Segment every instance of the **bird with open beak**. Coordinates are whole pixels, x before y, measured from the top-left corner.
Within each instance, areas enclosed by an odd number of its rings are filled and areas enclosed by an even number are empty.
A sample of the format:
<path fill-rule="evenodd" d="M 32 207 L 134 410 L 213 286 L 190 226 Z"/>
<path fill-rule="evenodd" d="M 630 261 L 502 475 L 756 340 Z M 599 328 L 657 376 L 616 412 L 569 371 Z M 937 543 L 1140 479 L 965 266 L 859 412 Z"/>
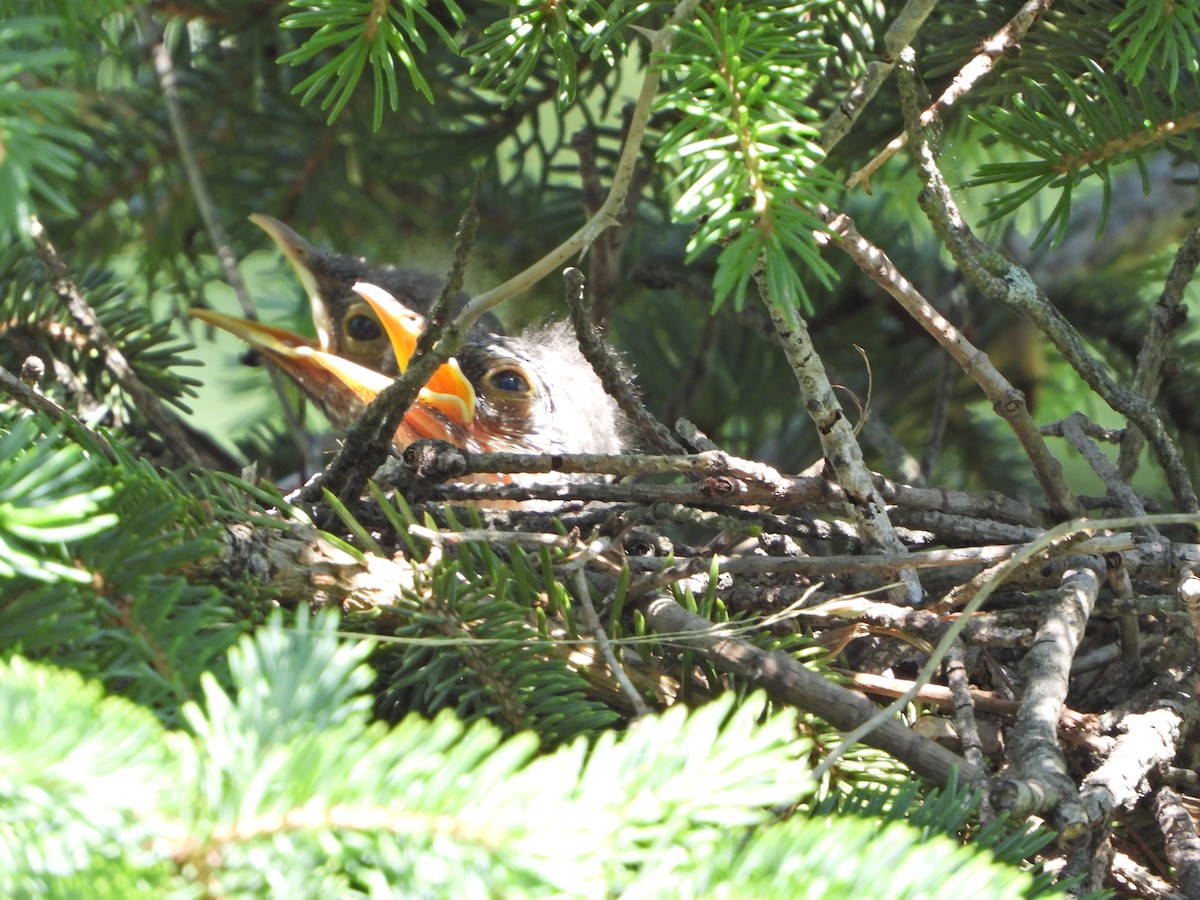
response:
<path fill-rule="evenodd" d="M 472 452 L 495 451 L 551 454 L 574 453 L 618 453 L 627 446 L 628 426 L 625 418 L 579 350 L 571 329 L 562 322 L 535 328 L 519 336 L 471 335 L 456 356 L 440 367 L 419 394 L 396 433 L 393 444 L 400 449 L 421 438 L 440 438 Z M 393 380 L 392 376 L 339 353 L 323 350 L 318 341 L 278 328 L 205 310 L 192 310 L 190 315 L 239 336 L 287 374 L 315 401 L 336 427 L 344 427 Z M 388 356 L 402 373 L 411 359 L 424 320 L 378 285 L 359 283 L 352 288 L 377 318 L 388 344 Z"/>
<path fill-rule="evenodd" d="M 353 285 L 360 282 L 378 285 L 409 311 L 418 327 L 443 289 L 444 280 L 430 273 L 387 265 L 372 264 L 361 258 L 318 248 L 279 220 L 256 212 L 248 218 L 268 234 L 294 270 L 309 300 L 317 338 L 316 345 L 320 350 L 389 375 L 401 372 L 382 324 L 371 306 L 353 290 Z M 499 322 L 489 315 L 480 321 L 473 333 L 500 332 Z M 460 291 L 451 301 L 450 316 L 457 314 L 470 298 Z"/>

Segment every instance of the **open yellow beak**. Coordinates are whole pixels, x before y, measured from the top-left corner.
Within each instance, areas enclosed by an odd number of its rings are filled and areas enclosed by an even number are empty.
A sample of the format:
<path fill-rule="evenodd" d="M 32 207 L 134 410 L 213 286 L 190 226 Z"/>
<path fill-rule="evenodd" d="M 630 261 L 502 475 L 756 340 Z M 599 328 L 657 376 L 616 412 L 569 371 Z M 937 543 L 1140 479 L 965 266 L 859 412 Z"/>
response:
<path fill-rule="evenodd" d="M 351 287 L 370 304 L 378 316 L 390 340 L 400 372 L 405 372 L 412 357 L 420 331 L 419 319 L 386 291 L 372 284 L 360 282 Z M 419 398 L 421 402 L 440 410 L 459 426 L 467 426 L 475 417 L 476 395 L 473 387 L 462 371 L 456 359 L 452 358 L 438 368 L 422 390 Z"/>
<path fill-rule="evenodd" d="M 317 342 L 288 330 L 203 309 L 188 310 L 190 316 L 233 334 L 254 347 L 292 378 L 305 392 L 318 401 L 335 424 L 344 424 L 359 411 L 349 399 L 347 392 L 365 406 L 394 380 L 383 374 L 319 349 Z M 421 438 L 436 438 L 462 444 L 464 435 L 475 414 L 475 391 L 453 358 L 438 368 L 406 415 L 404 425 L 397 434 L 397 443 L 402 446 Z M 384 290 L 367 283 L 354 286 L 376 311 L 390 339 L 401 371 L 406 369 L 415 348 L 420 320 Z"/>
<path fill-rule="evenodd" d="M 322 351 L 331 351 L 334 339 L 334 324 L 330 319 L 329 312 L 321 298 L 320 288 L 313 273 L 310 260 L 320 251 L 288 226 L 273 217 L 259 213 L 253 213 L 247 218 L 267 233 L 280 250 L 294 271 L 309 300 L 315 328 L 318 336 L 317 345 Z"/>

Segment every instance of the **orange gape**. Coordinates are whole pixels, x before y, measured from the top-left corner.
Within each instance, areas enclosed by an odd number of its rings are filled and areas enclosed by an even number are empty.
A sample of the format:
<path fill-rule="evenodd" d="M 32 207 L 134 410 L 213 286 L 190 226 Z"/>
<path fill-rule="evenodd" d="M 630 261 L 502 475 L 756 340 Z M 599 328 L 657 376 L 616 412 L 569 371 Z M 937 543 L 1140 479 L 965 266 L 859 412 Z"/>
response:
<path fill-rule="evenodd" d="M 230 332 L 253 346 L 297 383 L 305 393 L 315 401 L 336 426 L 344 427 L 394 379 L 389 376 L 320 348 L 312 340 L 286 330 L 206 310 L 190 310 L 190 316 Z M 393 440 L 400 450 L 421 438 L 436 438 L 473 450 L 485 449 L 472 435 L 476 415 L 476 393 L 454 358 L 440 366 L 420 392 Z M 406 371 L 424 320 L 375 285 L 357 284 L 353 288 L 365 299 L 383 327 L 399 371 Z"/>

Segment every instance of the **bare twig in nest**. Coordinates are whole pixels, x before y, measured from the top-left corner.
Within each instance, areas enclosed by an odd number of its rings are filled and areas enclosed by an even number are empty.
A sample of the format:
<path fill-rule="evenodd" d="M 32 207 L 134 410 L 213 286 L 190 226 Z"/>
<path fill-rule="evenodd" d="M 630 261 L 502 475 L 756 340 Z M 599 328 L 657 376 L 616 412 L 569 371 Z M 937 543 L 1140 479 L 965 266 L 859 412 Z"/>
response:
<path fill-rule="evenodd" d="M 650 629 L 679 645 L 702 652 L 718 670 L 740 676 L 753 686 L 763 688 L 773 699 L 815 713 L 840 729 L 850 729 L 872 717 L 879 709 L 862 695 L 844 688 L 809 670 L 786 653 L 762 651 L 730 635 L 726 629 L 684 609 L 669 598 L 658 596 L 642 600 L 640 605 Z M 960 782 L 980 783 L 985 774 L 968 761 L 895 721 L 888 721 L 871 733 L 868 743 L 895 756 L 923 777 L 942 785 L 956 772 Z"/>
<path fill-rule="evenodd" d="M 1016 726 L 1009 738 L 1009 757 L 1014 770 L 999 779 L 991 790 L 991 802 L 998 811 L 1010 810 L 1019 817 L 1052 809 L 1054 823 L 1066 842 L 1075 841 L 1088 830 L 1088 822 L 1057 740 L 1057 726 L 1067 695 L 1071 662 L 1081 639 L 1099 590 L 1101 579 L 1094 569 L 1083 568 L 1068 572 L 1064 578 L 1056 603 L 1049 609 L 1032 646 L 1022 662 L 1025 690 Z"/>
<path fill-rule="evenodd" d="M 1162 786 L 1153 795 L 1152 809 L 1164 839 L 1167 857 L 1175 873 L 1176 881 L 1187 897 L 1200 897 L 1200 842 L 1195 823 L 1184 806 L 1178 793 L 1169 787 Z"/>

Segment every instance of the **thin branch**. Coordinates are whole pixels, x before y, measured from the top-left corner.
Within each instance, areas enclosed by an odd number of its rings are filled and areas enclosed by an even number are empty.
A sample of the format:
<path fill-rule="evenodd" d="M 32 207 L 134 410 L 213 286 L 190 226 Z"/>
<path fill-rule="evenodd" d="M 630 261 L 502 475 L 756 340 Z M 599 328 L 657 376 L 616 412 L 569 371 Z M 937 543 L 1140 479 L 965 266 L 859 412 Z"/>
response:
<path fill-rule="evenodd" d="M 820 130 L 819 140 L 821 147 L 827 151 L 831 150 L 849 131 L 891 73 L 900 50 L 912 43 L 918 31 L 937 4 L 937 0 L 909 0 L 899 13 L 884 36 L 885 58 L 880 61 L 873 61 L 868 64 L 864 75 L 853 86 Z"/>
<path fill-rule="evenodd" d="M 989 248 L 973 234 L 963 218 L 919 125 L 913 52 L 906 49 L 897 71 L 900 94 L 912 151 L 927 186 L 920 199 L 926 215 L 967 279 L 983 294 L 1012 308 L 1040 328 L 1094 392 L 1115 410 L 1144 432 L 1164 472 L 1178 507 L 1187 513 L 1200 510 L 1185 464 L 1152 404 L 1120 385 L 1107 370 L 1086 348 L 1083 340 L 1035 284 L 1027 271 Z"/>
<path fill-rule="evenodd" d="M 570 266 L 563 273 L 566 300 L 580 350 L 599 378 L 606 392 L 614 399 L 646 439 L 661 453 L 682 454 L 686 450 L 666 427 L 651 414 L 635 391 L 628 377 L 596 332 L 586 295 L 583 272 Z"/>
<path fill-rule="evenodd" d="M 888 292 L 939 344 L 977 384 L 1012 430 L 1032 464 L 1035 477 L 1056 514 L 1060 516 L 1079 516 L 1084 511 L 1064 479 L 1061 465 L 1050 451 L 1030 414 L 1023 394 L 1004 378 L 985 353 L 977 348 L 904 277 L 884 252 L 861 236 L 848 216 L 823 207 L 818 213 L 828 225 L 837 246 L 849 255 L 864 272 Z"/>
<path fill-rule="evenodd" d="M 1027 31 L 1053 5 L 1053 0 L 1027 0 L 1008 23 L 980 44 L 980 52 L 963 66 L 942 94 L 920 114 L 922 128 L 931 125 L 939 116 L 978 84 L 1002 59 L 1017 50 Z M 869 184 L 871 177 L 907 143 L 907 132 L 902 132 L 886 145 L 884 149 L 865 166 L 853 174 L 846 184 L 848 190 L 853 190 L 861 184 Z"/>
<path fill-rule="evenodd" d="M 844 688 L 809 670 L 786 653 L 763 651 L 729 634 L 724 626 L 716 626 L 704 617 L 688 612 L 668 597 L 654 596 L 639 603 L 650 629 L 657 633 L 671 635 L 671 644 L 690 648 L 705 655 L 718 670 L 742 677 L 753 686 L 763 688 L 773 699 L 814 713 L 839 728 L 847 730 L 872 717 L 878 708 L 861 694 Z M 895 721 L 888 720 L 870 734 L 869 743 L 901 760 L 919 775 L 944 786 L 956 772 L 959 782 L 980 783 L 985 774 L 968 761 Z"/>
<path fill-rule="evenodd" d="M 1135 394 L 1151 402 L 1156 399 L 1162 383 L 1164 368 L 1169 358 L 1174 335 L 1187 319 L 1187 308 L 1183 301 L 1184 290 L 1193 277 L 1200 262 L 1200 224 L 1186 235 L 1179 248 L 1163 289 L 1151 313 L 1150 327 L 1138 356 L 1133 388 Z M 1145 441 L 1144 435 L 1136 429 L 1128 429 L 1122 438 L 1117 466 L 1122 478 L 1128 480 L 1136 469 L 1138 458 Z"/>
<path fill-rule="evenodd" d="M 1167 857 L 1175 873 L 1176 882 L 1187 897 L 1200 897 L 1200 837 L 1197 833 L 1196 825 L 1177 792 L 1169 787 L 1163 786 L 1156 791 L 1153 798 L 1152 809 L 1164 840 Z"/>
<path fill-rule="evenodd" d="M 1057 727 L 1067 696 L 1071 664 L 1096 600 L 1101 581 L 1095 569 L 1084 568 L 1066 572 L 1055 604 L 1051 606 L 1021 666 L 1025 689 L 1016 725 L 1009 737 L 1009 756 L 1014 769 L 995 784 L 990 793 L 993 806 L 1000 811 L 1010 811 L 1020 817 L 1053 809 L 1054 823 L 1065 842 L 1073 842 L 1087 832 L 1088 824 L 1078 793 L 1057 740 Z"/>
<path fill-rule="evenodd" d="M 1095 521 L 1077 520 L 1056 526 L 1036 541 L 1024 546 L 1000 566 L 992 576 L 972 596 L 960 615 L 948 628 L 915 680 L 913 689 L 846 735 L 819 766 L 815 773 L 819 778 L 833 765 L 836 759 L 876 727 L 890 720 L 892 716 L 912 700 L 919 688 L 929 683 L 951 644 L 963 630 L 970 618 L 1009 577 L 1026 565 L 1036 556 L 1065 543 L 1073 543 L 1073 538 L 1077 533 L 1104 528 L 1124 528 L 1145 524 L 1196 524 L 1196 514 L 1168 514 Z"/>
<path fill-rule="evenodd" d="M 90 428 L 52 400 L 36 391 L 4 368 L 0 366 L 0 388 L 20 404 L 29 410 L 42 413 L 53 422 L 67 422 L 72 429 L 76 429 L 87 435 L 88 440 L 98 447 L 110 462 L 117 464 L 119 460 L 111 445 L 104 436 Z"/>
<path fill-rule="evenodd" d="M 382 390 L 351 425 L 338 452 L 321 477 L 306 485 L 299 498 L 305 502 L 318 502 L 326 488 L 346 505 L 357 500 L 368 480 L 386 460 L 396 432 L 419 392 L 441 365 L 463 346 L 466 332 L 458 320 L 446 322 L 450 300 L 461 288 L 466 266 L 479 222 L 477 204 L 480 181 L 477 177 L 470 199 L 456 231 L 453 261 L 441 293 L 431 308 L 429 318 L 417 341 L 412 358 L 403 374 Z"/>
<path fill-rule="evenodd" d="M 564 266 L 567 262 L 585 251 L 600 233 L 619 222 L 618 217 L 632 183 L 645 131 L 658 90 L 661 75 L 654 58 L 669 51 L 677 26 L 692 17 L 699 0 L 680 0 L 663 26 L 652 34 L 647 68 L 628 127 L 622 151 L 615 169 L 609 193 L 601 208 L 578 230 L 557 247 L 525 270 L 502 284 L 473 298 L 459 315 L 457 323 L 464 333 L 484 314 L 501 303 L 527 290 L 543 278 Z"/>
<path fill-rule="evenodd" d="M 1123 481 L 1115 465 L 1089 438 L 1085 432 L 1086 425 L 1090 421 L 1081 412 L 1076 412 L 1060 423 L 1064 435 L 1103 481 L 1109 493 L 1121 506 L 1123 511 L 1131 515 L 1142 516 L 1147 512 L 1141 500 L 1128 484 Z M 1156 540 L 1159 536 L 1157 529 L 1149 528 L 1145 530 L 1146 536 Z"/>
<path fill-rule="evenodd" d="M 639 693 L 630 680 L 614 650 L 593 603 L 582 560 L 574 571 L 575 593 L 580 602 L 586 624 L 601 654 L 613 676 L 632 705 L 637 717 L 644 717 L 649 713 L 649 709 Z"/>
<path fill-rule="evenodd" d="M 245 318 L 256 321 L 258 317 L 239 267 L 237 259 L 223 226 L 198 159 L 179 95 L 178 79 L 163 31 L 147 6 L 142 5 L 135 8 L 139 23 L 147 35 L 172 134 L 193 199 L 217 257 Z M 271 384 L 280 404 L 286 427 L 294 445 L 305 455 L 305 470 L 310 471 L 317 467 L 314 460 L 308 459 L 310 442 L 304 439 L 304 429 L 289 398 L 286 375 L 272 366 L 268 368 Z"/>
<path fill-rule="evenodd" d="M 805 410 L 813 420 L 823 452 L 833 469 L 857 528 L 869 549 L 902 555 L 905 549 L 889 519 L 884 502 L 867 467 L 852 427 L 843 412 L 800 312 L 772 295 L 761 271 L 755 274 L 755 280 L 787 360 L 796 378 Z M 915 570 L 902 566 L 897 571 L 902 586 L 897 597 L 913 604 L 919 603 L 923 595 Z"/>

